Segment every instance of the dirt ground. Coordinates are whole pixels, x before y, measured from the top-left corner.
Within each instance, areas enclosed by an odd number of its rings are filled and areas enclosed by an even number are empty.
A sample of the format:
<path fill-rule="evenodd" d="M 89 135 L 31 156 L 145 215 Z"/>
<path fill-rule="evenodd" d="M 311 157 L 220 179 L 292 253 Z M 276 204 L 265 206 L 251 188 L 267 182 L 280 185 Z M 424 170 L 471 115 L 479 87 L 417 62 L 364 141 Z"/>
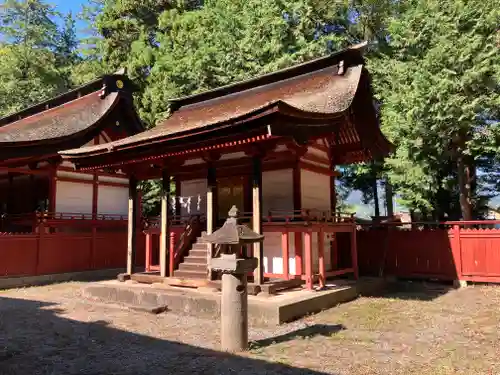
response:
<path fill-rule="evenodd" d="M 449 290 L 438 287 L 414 287 L 375 298 L 363 298 L 283 326 L 251 329 L 252 350 L 240 357 L 217 352 L 219 323 L 170 313 L 155 315 L 118 309 L 85 301 L 79 293 L 83 284 L 67 283 L 56 285 L 5 291 L 0 291 L 0 375 L 61 374 L 113 374 L 128 375 L 149 374 L 322 374 L 423 374 L 430 375 L 465 374 L 500 374 L 499 328 L 500 322 L 500 287 L 477 286 L 459 290 Z"/>

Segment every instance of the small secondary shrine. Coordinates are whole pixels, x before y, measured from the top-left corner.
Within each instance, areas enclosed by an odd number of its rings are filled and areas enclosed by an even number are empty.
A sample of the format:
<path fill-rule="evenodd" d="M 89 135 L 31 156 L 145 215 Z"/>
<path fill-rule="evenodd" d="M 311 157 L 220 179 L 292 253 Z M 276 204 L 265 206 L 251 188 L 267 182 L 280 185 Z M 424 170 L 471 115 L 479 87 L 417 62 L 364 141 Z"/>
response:
<path fill-rule="evenodd" d="M 95 220 L 113 217 L 126 219 L 128 199 L 128 177 L 120 172 L 110 174 L 100 170 L 83 173 L 75 170 L 72 162 L 62 161 L 58 151 L 89 145 L 99 145 L 135 134 L 144 130 L 141 122 L 134 110 L 132 98 L 132 85 L 122 71 L 98 79 L 59 96 L 12 114 L 0 119 L 0 232 L 17 233 L 29 233 L 38 230 L 37 223 L 42 217 L 45 222 L 56 220 L 86 219 Z"/>
<path fill-rule="evenodd" d="M 350 273 L 357 276 L 356 229 L 352 218 L 335 211 L 335 186 L 336 166 L 366 161 L 385 156 L 392 146 L 380 131 L 373 100 L 369 74 L 362 56 L 363 44 L 293 67 L 210 91 L 170 101 L 171 116 L 152 129 L 111 143 L 65 151 L 61 153 L 65 160 L 73 162 L 79 171 L 92 171 L 97 169 L 122 170 L 130 176 L 129 211 L 128 273 L 133 274 L 136 240 L 137 181 L 162 178 L 163 193 L 161 197 L 162 211 L 158 229 L 147 232 L 146 271 L 159 271 L 159 277 L 175 280 L 210 279 L 218 276 L 208 271 L 209 258 L 219 256 L 218 250 L 202 242 L 202 230 L 209 234 L 222 225 L 230 208 L 235 205 L 257 233 L 265 234 L 263 245 L 256 243 L 250 251 L 260 260 L 252 281 L 261 285 L 265 279 L 304 280 L 309 289 L 317 279 L 323 286 L 327 277 Z M 158 265 L 155 261 L 153 237 L 155 233 L 160 235 Z M 176 184 L 175 197 L 170 190 L 171 182 Z"/>

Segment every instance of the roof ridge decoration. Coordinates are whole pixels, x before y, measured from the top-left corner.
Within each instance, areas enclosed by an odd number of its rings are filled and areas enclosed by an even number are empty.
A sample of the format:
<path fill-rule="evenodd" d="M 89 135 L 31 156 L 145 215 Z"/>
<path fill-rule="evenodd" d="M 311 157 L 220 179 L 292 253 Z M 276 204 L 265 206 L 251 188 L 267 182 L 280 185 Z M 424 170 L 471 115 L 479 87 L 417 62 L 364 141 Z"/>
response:
<path fill-rule="evenodd" d="M 304 71 L 318 70 L 318 68 L 314 69 L 315 66 L 322 67 L 330 66 L 346 58 L 350 58 L 362 63 L 362 54 L 364 50 L 369 44 L 365 41 L 322 57 L 307 61 L 282 69 L 245 80 L 239 81 L 210 90 L 187 96 L 169 99 L 168 101 L 173 109 L 171 113 L 183 106 L 200 102 L 246 90 L 264 85 L 281 81 L 285 79 L 299 75 Z"/>

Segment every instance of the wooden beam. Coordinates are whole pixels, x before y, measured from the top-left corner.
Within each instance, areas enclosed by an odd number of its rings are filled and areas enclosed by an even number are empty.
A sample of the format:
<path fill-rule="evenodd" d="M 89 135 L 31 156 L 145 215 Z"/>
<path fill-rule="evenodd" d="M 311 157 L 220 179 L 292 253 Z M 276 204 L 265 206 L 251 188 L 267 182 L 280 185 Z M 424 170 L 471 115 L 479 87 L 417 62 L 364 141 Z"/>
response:
<path fill-rule="evenodd" d="M 49 177 L 49 204 L 48 211 L 52 213 L 55 213 L 56 209 L 57 187 L 57 177 L 56 175 L 57 171 L 55 167 L 53 167 L 50 172 Z"/>
<path fill-rule="evenodd" d="M 252 195 L 253 197 L 253 214 L 252 216 L 253 230 L 258 233 L 262 233 L 262 155 L 257 155 L 253 157 Z M 258 259 L 258 265 L 254 273 L 254 283 L 260 285 L 264 282 L 263 255 L 263 244 L 259 242 L 254 244 L 254 252 L 253 256 Z"/>
<path fill-rule="evenodd" d="M 304 241 L 305 263 L 305 275 L 306 287 L 309 291 L 313 289 L 313 270 L 312 247 L 312 232 L 307 230 L 304 234 Z"/>
<path fill-rule="evenodd" d="M 175 203 L 175 215 L 181 215 L 181 206 L 180 202 L 179 197 L 181 197 L 181 179 L 177 176 L 175 176 L 175 198 L 176 196 Z"/>
<path fill-rule="evenodd" d="M 129 182 L 128 220 L 127 248 L 127 274 L 132 275 L 134 269 L 134 265 L 136 252 L 136 238 L 137 222 L 136 220 L 137 216 L 135 211 L 137 210 L 137 180 L 135 176 L 131 176 Z"/>
<path fill-rule="evenodd" d="M 93 219 L 96 219 L 98 214 L 98 197 L 99 187 L 98 174 L 94 172 L 93 180 L 93 184 L 92 189 L 93 187 L 92 198 L 92 213 Z"/>
<path fill-rule="evenodd" d="M 147 231 L 145 241 L 146 239 L 145 256 L 146 256 L 145 261 L 145 271 L 150 273 L 151 269 L 153 244 L 152 241 L 153 234 L 150 232 L 148 232 Z"/>
<path fill-rule="evenodd" d="M 356 227 L 355 225 L 351 233 L 351 251 L 352 263 L 352 267 L 354 274 L 355 279 L 359 278 L 358 262 L 357 255 L 357 232 Z"/>
<path fill-rule="evenodd" d="M 325 243 L 324 245 L 325 234 L 321 228 L 318 234 L 318 242 L 317 240 L 318 248 L 319 270 L 319 284 L 320 288 L 324 288 L 326 285 L 326 274 L 325 259 L 324 255 Z"/>
<path fill-rule="evenodd" d="M 295 258 L 295 274 L 298 275 L 302 275 L 303 273 L 303 265 L 302 267 L 303 259 L 303 249 L 302 232 L 295 232 L 294 235 Z"/>
<path fill-rule="evenodd" d="M 168 214 L 168 210 L 170 191 L 170 176 L 167 170 L 163 168 L 162 173 L 162 181 L 161 204 L 161 217 L 160 224 L 161 228 L 160 241 L 160 277 L 167 277 L 168 250 L 169 248 L 169 235 Z"/>
<path fill-rule="evenodd" d="M 288 231 L 284 231 L 281 236 L 282 240 L 282 253 L 283 269 L 283 273 L 285 280 L 289 280 L 289 235 Z"/>
<path fill-rule="evenodd" d="M 214 232 L 217 221 L 217 210 L 216 206 L 217 182 L 216 169 L 211 161 L 210 163 L 209 161 L 207 169 L 207 195 L 206 199 L 207 211 L 207 234 L 211 234 Z M 212 281 L 212 272 L 210 268 L 211 259 L 213 251 L 213 244 L 207 244 L 207 279 Z"/>

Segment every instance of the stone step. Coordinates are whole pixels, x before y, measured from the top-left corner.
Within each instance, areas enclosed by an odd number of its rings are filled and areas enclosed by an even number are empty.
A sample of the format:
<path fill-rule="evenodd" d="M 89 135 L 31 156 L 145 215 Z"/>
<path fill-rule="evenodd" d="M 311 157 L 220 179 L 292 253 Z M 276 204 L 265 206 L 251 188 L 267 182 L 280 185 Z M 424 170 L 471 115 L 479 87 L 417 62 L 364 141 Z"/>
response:
<path fill-rule="evenodd" d="M 206 264 L 192 263 L 184 263 L 186 262 L 179 264 L 179 271 L 185 271 L 192 272 L 190 271 L 199 272 L 205 272 L 206 274 L 207 266 Z"/>
<path fill-rule="evenodd" d="M 207 263 L 207 259 L 206 256 L 203 256 L 203 257 L 188 255 L 190 256 L 185 257 L 183 263 L 190 264 L 195 264 L 202 265 L 206 267 Z"/>
<path fill-rule="evenodd" d="M 192 248 L 194 249 L 189 250 L 189 255 L 187 256 L 202 257 L 207 258 L 207 253 L 206 249 L 202 250 L 196 249 L 197 248 Z"/>
<path fill-rule="evenodd" d="M 198 242 L 193 244 L 192 249 L 205 251 L 206 253 L 207 249 L 207 244 L 205 243 L 198 243 Z"/>
<path fill-rule="evenodd" d="M 195 279 L 205 279 L 207 278 L 207 274 L 206 270 L 200 271 L 184 271 L 179 269 L 174 271 L 174 277 L 178 278 Z"/>

